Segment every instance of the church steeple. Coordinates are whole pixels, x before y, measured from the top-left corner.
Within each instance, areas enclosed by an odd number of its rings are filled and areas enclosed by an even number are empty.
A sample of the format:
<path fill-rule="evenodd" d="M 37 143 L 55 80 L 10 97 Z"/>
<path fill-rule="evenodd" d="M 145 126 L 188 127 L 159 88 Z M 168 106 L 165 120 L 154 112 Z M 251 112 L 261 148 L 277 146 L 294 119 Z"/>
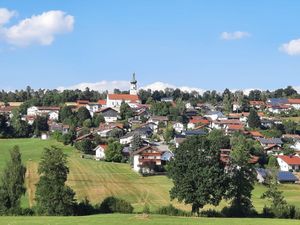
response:
<path fill-rule="evenodd" d="M 137 88 L 137 81 L 135 75 L 135 73 L 133 73 L 131 82 L 130 83 L 130 95 L 137 95 L 137 91 L 138 93 Z"/>

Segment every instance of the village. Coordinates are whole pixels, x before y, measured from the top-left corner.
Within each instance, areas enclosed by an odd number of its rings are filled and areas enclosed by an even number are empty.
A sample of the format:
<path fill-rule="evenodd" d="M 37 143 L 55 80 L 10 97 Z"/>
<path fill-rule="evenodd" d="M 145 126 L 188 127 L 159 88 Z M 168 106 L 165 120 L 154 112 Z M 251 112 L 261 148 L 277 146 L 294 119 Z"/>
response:
<path fill-rule="evenodd" d="M 67 135 L 70 131 L 70 125 L 62 122 L 60 114 L 63 107 L 67 107 L 73 111 L 84 110 L 90 112 L 83 125 L 75 128 L 75 135 L 70 142 L 83 151 L 83 157 L 92 158 L 99 161 L 107 160 L 107 150 L 111 139 L 118 141 L 122 156 L 117 162 L 129 162 L 135 172 L 143 174 L 157 174 L 165 172 L 164 168 L 174 156 L 174 149 L 178 148 L 186 139 L 192 136 L 204 136 L 213 130 L 222 130 L 226 136 L 231 136 L 239 133 L 248 138 L 253 140 L 258 151 L 252 154 L 251 163 L 255 164 L 258 182 L 263 183 L 269 170 L 264 166 L 271 157 L 276 158 L 279 168 L 278 181 L 284 183 L 298 183 L 300 176 L 300 136 L 297 132 L 298 123 L 290 121 L 287 129 L 284 121 L 286 116 L 300 109 L 300 99 L 290 98 L 271 98 L 264 101 L 251 101 L 247 102 L 248 107 L 245 111 L 238 102 L 232 102 L 232 112 L 225 114 L 224 105 L 215 105 L 204 102 L 192 103 L 188 101 L 181 102 L 184 107 L 180 116 L 184 116 L 185 120 L 172 118 L 168 115 L 155 115 L 151 109 L 151 104 L 143 104 L 138 94 L 138 88 L 135 74 L 133 74 L 129 93 L 108 93 L 106 99 L 100 99 L 96 102 L 79 99 L 75 102 L 66 102 L 64 106 L 28 106 L 26 115 L 21 115 L 21 119 L 32 126 L 38 117 L 47 117 L 48 130 L 44 130 L 38 135 L 41 139 L 45 140 L 58 135 Z M 20 106 L 22 102 L 9 102 L 1 106 L 0 113 L 11 118 L 13 110 Z M 223 163 L 227 163 L 231 151 L 230 146 L 226 149 L 220 149 L 220 156 Z M 259 124 L 255 127 L 249 124 L 249 115 L 252 113 L 256 115 Z M 176 102 L 171 98 L 162 98 L 160 102 L 176 107 Z M 101 116 L 96 128 L 89 125 L 89 119 Z M 280 128 L 284 132 L 271 132 Z"/>

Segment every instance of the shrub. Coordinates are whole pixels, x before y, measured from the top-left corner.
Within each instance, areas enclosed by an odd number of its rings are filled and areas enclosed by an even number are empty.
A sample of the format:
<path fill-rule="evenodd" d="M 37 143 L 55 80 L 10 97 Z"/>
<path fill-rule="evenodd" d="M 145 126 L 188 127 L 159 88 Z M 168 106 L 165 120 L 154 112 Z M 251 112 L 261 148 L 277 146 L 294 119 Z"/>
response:
<path fill-rule="evenodd" d="M 133 208 L 131 204 L 128 202 L 124 200 L 113 197 L 109 197 L 105 199 L 102 202 L 99 207 L 99 212 L 102 213 L 131 213 L 133 212 Z"/>
<path fill-rule="evenodd" d="M 175 208 L 174 206 L 170 204 L 171 205 L 160 207 L 156 212 L 156 213 L 161 215 L 178 216 L 184 216 L 186 217 L 191 216 L 191 213 Z"/>
<path fill-rule="evenodd" d="M 220 212 L 213 209 L 209 209 L 207 210 L 201 211 L 200 214 L 201 217 L 215 217 L 213 218 L 219 217 L 223 217 L 224 215 Z"/>
<path fill-rule="evenodd" d="M 142 212 L 145 214 L 150 214 L 150 208 L 148 204 L 145 204 Z"/>
<path fill-rule="evenodd" d="M 92 215 L 96 213 L 96 209 L 92 206 L 87 198 L 85 198 L 85 199 L 81 201 L 81 202 L 76 205 L 75 210 L 75 215 L 79 216 Z"/>

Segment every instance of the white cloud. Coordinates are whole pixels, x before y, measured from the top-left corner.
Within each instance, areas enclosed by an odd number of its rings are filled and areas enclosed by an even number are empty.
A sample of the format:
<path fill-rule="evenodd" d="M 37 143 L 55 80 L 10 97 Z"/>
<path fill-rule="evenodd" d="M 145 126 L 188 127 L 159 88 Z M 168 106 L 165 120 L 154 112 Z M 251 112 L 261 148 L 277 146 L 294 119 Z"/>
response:
<path fill-rule="evenodd" d="M 294 39 L 296 40 L 291 40 L 290 42 L 282 44 L 279 49 L 280 50 L 283 52 L 287 53 L 287 54 L 292 56 L 296 55 L 300 55 L 300 39 Z"/>
<path fill-rule="evenodd" d="M 241 31 L 236 31 L 234 32 L 225 32 L 221 33 L 220 39 L 221 38 L 223 40 L 236 40 L 248 37 L 250 36 L 250 33 Z"/>
<path fill-rule="evenodd" d="M 101 91 L 99 92 L 107 91 L 111 92 L 116 88 L 122 90 L 122 91 L 129 90 L 130 86 L 130 85 L 128 81 L 119 81 L 121 80 L 113 81 L 104 81 L 106 80 L 94 83 L 80 83 L 72 86 L 66 87 L 62 87 L 56 88 L 61 91 L 68 89 L 66 90 L 76 90 L 74 89 L 85 90 L 87 86 L 89 88 L 92 90 Z M 178 88 L 183 91 L 189 92 L 194 91 L 196 91 L 202 94 L 205 90 L 197 88 L 194 88 L 186 86 L 181 86 L 181 87 L 166 83 L 160 82 L 156 82 L 139 88 L 146 90 L 150 89 L 153 91 L 158 90 L 158 91 L 162 90 L 163 92 L 166 88 L 170 88 L 174 89 Z"/>
<path fill-rule="evenodd" d="M 15 16 L 16 14 L 16 12 L 15 11 L 11 11 L 5 8 L 0 8 L 0 26 L 5 24 L 9 22 L 11 18 Z"/>
<path fill-rule="evenodd" d="M 293 88 L 300 94 L 300 86 L 294 86 Z"/>
<path fill-rule="evenodd" d="M 73 30 L 74 22 L 75 21 L 73 16 L 69 15 L 62 11 L 56 10 L 58 11 L 51 11 L 45 12 L 39 15 L 33 15 L 32 17 L 21 20 L 18 24 L 8 27 L 0 27 L 0 34 L 5 41 L 10 44 L 16 46 L 20 47 L 24 47 L 35 44 L 42 45 L 48 45 L 52 44 L 55 38 L 55 35 L 60 34 L 71 32 Z M 11 17 L 7 16 L 2 20 L 7 23 Z"/>
<path fill-rule="evenodd" d="M 93 90 L 101 92 L 107 91 L 111 92 L 116 88 L 122 90 L 129 90 L 130 86 L 128 81 L 109 81 L 103 80 L 105 81 L 102 81 L 94 83 L 81 83 L 68 87 L 59 87 L 58 90 L 73 90 L 77 89 L 81 90 L 85 90 L 86 88 L 87 87 Z"/>
<path fill-rule="evenodd" d="M 178 86 L 167 83 L 160 82 L 157 82 L 150 84 L 140 88 L 146 90 L 151 89 L 153 91 L 157 90 L 158 91 L 163 91 L 167 88 L 177 89 L 175 88 L 177 88 L 181 90 L 181 91 L 188 92 L 196 91 L 200 93 L 201 94 L 205 92 L 205 90 L 203 89 L 191 87 L 185 86 Z"/>

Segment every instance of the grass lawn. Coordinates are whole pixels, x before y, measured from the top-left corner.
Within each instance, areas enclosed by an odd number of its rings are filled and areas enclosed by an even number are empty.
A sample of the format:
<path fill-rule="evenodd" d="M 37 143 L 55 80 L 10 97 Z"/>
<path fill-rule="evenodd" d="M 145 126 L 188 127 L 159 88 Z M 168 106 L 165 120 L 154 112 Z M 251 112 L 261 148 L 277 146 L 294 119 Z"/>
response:
<path fill-rule="evenodd" d="M 266 225 L 294 225 L 299 224 L 299 220 L 289 220 L 267 219 L 236 219 L 214 218 L 185 218 L 179 217 L 157 216 L 153 216 L 151 215 L 147 218 L 143 217 L 139 215 L 121 215 L 116 214 L 112 215 L 104 215 L 84 217 L 1 217 L 0 220 L 1 225 L 45 225 L 43 224 L 52 225 L 108 225 L 120 225 L 118 224 L 127 225 L 131 224 L 140 225 L 199 225 L 242 225 L 255 225 L 259 224 Z"/>
<path fill-rule="evenodd" d="M 43 141 L 38 139 L 11 139 L 9 140 L 0 140 L 0 171 L 2 171 L 9 156 L 9 150 L 15 145 L 19 145 L 22 155 L 23 160 L 27 167 L 26 180 L 27 192 L 22 201 L 23 207 L 33 206 L 34 202 L 35 185 L 39 178 L 37 174 L 38 163 L 44 148 L 53 145 L 63 148 L 65 153 L 69 155 L 68 162 L 69 160 L 70 173 L 68 179 L 68 184 L 75 190 L 77 199 L 81 200 L 86 197 L 94 204 L 101 202 L 106 197 L 114 195 L 131 202 L 137 212 L 142 210 L 145 204 L 148 204 L 152 210 L 164 205 L 170 204 L 169 191 L 173 183 L 167 177 L 163 176 L 143 177 L 132 171 L 128 164 L 121 164 L 101 162 L 81 158 L 79 153 L 72 147 L 63 145 L 52 140 Z M 288 202 L 295 205 L 300 208 L 300 185 L 282 185 L 281 187 Z M 253 203 L 257 210 L 261 211 L 265 204 L 265 200 L 260 199 L 261 194 L 265 191 L 265 187 L 261 185 L 256 185 L 253 195 Z M 189 211 L 191 207 L 173 202 L 175 206 Z M 227 204 L 223 201 L 218 208 L 219 210 Z"/>

